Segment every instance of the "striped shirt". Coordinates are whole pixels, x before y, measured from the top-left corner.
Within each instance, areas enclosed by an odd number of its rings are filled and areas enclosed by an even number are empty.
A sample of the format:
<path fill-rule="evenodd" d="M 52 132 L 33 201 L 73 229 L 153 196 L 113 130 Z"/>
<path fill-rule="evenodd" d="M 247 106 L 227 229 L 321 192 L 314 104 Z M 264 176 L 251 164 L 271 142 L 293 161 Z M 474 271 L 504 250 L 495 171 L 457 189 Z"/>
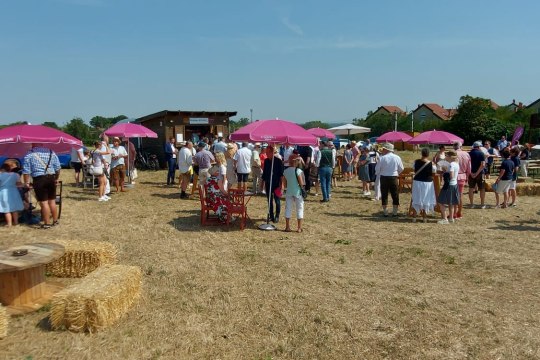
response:
<path fill-rule="evenodd" d="M 52 151 L 46 148 L 36 147 L 26 154 L 23 161 L 23 174 L 28 174 L 33 178 L 47 174 L 52 175 L 59 171 L 61 167 L 59 160 L 56 154 Z M 48 162 L 49 163 L 48 168 L 47 166 Z M 49 162 L 50 157 L 50 164 Z"/>

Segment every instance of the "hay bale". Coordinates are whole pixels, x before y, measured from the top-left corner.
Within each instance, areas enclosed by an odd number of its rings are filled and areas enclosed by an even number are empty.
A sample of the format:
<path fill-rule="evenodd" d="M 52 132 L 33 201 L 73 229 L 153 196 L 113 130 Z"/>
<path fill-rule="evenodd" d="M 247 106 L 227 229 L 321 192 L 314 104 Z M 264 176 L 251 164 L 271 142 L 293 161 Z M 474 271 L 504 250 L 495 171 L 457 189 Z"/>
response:
<path fill-rule="evenodd" d="M 106 265 L 99 268 L 77 283 L 68 287 L 54 295 L 51 305 L 50 321 L 53 329 L 65 329 L 76 332 L 95 332 L 113 324 L 125 314 L 140 295 L 142 278 L 142 273 L 139 267 L 120 265 Z"/>
<path fill-rule="evenodd" d="M 488 192 L 494 192 L 492 186 L 495 183 L 496 179 L 491 178 L 489 179 L 485 179 L 485 191 Z"/>
<path fill-rule="evenodd" d="M 72 240 L 55 240 L 54 242 L 65 246 L 65 252 L 62 257 L 50 263 L 46 267 L 47 273 L 53 276 L 60 277 L 76 278 L 85 276 L 99 267 L 104 265 L 116 263 L 116 258 L 117 252 L 116 247 L 112 244 L 107 242 Z"/>
<path fill-rule="evenodd" d="M 540 183 L 520 183 L 516 184 L 516 192 L 518 196 L 540 196 Z"/>
<path fill-rule="evenodd" d="M 0 339 L 1 339 L 7 336 L 8 324 L 9 314 L 8 316 L 7 309 L 0 304 Z"/>

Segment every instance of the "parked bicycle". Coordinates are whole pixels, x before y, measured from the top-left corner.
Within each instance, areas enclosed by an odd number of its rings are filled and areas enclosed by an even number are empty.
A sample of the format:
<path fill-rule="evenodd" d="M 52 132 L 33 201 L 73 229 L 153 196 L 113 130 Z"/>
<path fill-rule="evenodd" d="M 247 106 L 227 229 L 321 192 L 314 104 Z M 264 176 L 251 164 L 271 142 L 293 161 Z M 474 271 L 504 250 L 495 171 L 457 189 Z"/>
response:
<path fill-rule="evenodd" d="M 148 154 L 147 152 L 143 151 L 138 151 L 135 160 L 135 167 L 139 170 L 152 170 L 157 171 L 160 167 L 157 155 L 153 154 Z"/>

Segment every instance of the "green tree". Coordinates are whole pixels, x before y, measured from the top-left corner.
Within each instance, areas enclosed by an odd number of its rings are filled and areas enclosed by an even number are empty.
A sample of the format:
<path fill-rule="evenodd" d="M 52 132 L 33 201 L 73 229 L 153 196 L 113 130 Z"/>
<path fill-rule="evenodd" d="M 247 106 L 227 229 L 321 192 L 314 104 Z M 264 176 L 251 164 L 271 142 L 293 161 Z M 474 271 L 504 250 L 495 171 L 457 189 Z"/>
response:
<path fill-rule="evenodd" d="M 86 124 L 82 118 L 77 117 L 71 120 L 63 127 L 63 131 L 81 140 L 85 143 L 91 143 L 95 136 L 94 135 L 91 128 Z"/>
<path fill-rule="evenodd" d="M 231 120 L 229 122 L 229 129 L 231 133 L 250 123 L 250 119 L 248 118 L 241 118 L 237 121 Z"/>
<path fill-rule="evenodd" d="M 47 122 L 43 122 L 42 125 L 45 126 L 50 127 L 55 129 L 60 130 L 60 127 L 55 123 L 57 122 L 45 121 Z"/>
<path fill-rule="evenodd" d="M 315 120 L 313 121 L 309 121 L 301 125 L 304 129 L 317 128 L 317 127 L 320 128 L 327 129 L 331 127 L 328 123 L 323 122 L 319 120 Z"/>
<path fill-rule="evenodd" d="M 452 119 L 445 124 L 444 128 L 449 131 L 463 138 L 466 144 L 470 144 L 475 141 L 488 139 L 493 141 L 501 137 L 500 135 L 507 133 L 509 126 L 496 117 L 496 112 L 491 106 L 490 100 L 482 98 L 465 95 L 460 98 L 460 102 L 458 106 L 456 115 Z"/>
<path fill-rule="evenodd" d="M 90 125 L 95 129 L 100 132 L 105 130 L 109 128 L 120 120 L 127 119 L 127 116 L 123 115 L 118 115 L 120 116 L 112 117 L 94 116 L 90 121 Z"/>

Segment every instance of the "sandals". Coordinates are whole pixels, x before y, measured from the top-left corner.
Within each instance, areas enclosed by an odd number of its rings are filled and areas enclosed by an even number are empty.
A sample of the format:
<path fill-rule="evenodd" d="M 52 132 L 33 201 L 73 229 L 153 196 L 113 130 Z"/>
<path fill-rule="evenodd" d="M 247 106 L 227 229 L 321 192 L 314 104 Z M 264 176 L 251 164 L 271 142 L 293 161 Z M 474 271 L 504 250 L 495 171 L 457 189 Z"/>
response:
<path fill-rule="evenodd" d="M 42 229 L 50 229 L 52 226 L 53 225 L 47 224 L 41 224 L 39 228 Z"/>

